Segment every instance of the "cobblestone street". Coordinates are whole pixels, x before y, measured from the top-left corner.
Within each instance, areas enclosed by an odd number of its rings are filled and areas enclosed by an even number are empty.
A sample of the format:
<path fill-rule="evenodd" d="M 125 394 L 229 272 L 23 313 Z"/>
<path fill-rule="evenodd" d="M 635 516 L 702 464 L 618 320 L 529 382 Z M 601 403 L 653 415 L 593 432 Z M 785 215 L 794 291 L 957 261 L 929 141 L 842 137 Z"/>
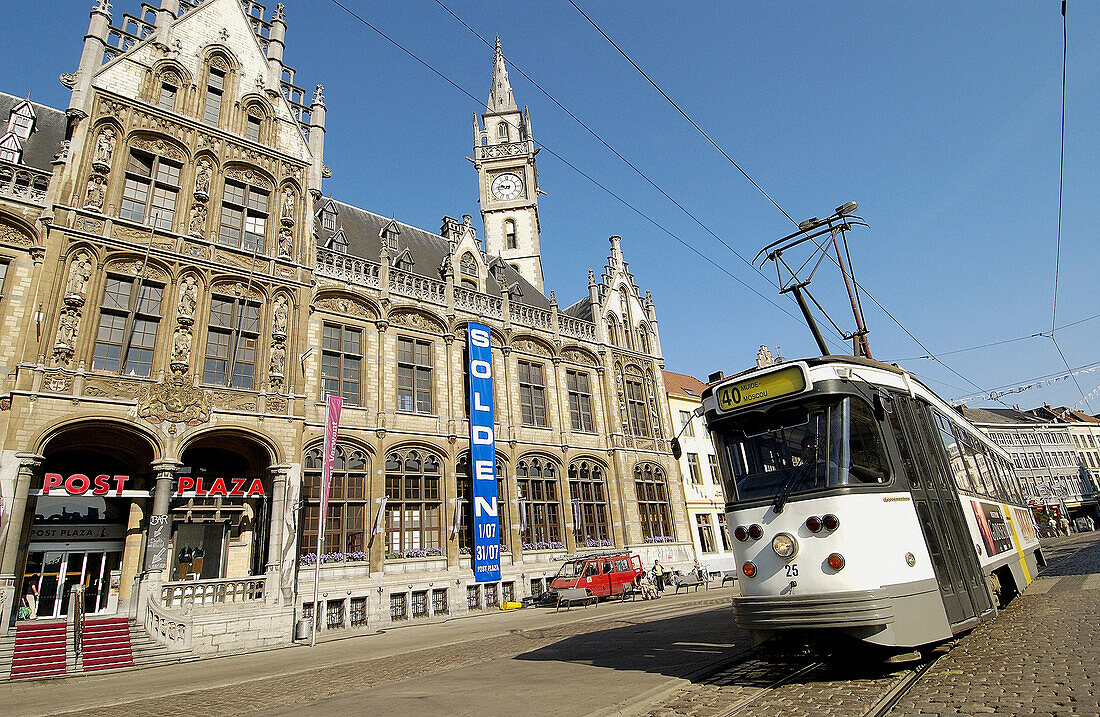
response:
<path fill-rule="evenodd" d="M 960 638 L 914 682 L 912 665 L 885 666 L 870 659 L 771 665 L 752 652 L 749 637 L 733 626 L 728 609 L 729 589 L 662 598 L 654 603 L 602 604 L 596 609 L 561 612 L 530 610 L 324 643 L 311 651 L 304 647 L 100 676 L 4 685 L 0 691 L 8 715 L 42 714 L 41 705 L 53 701 L 59 714 L 107 717 L 145 713 L 164 715 L 291 714 L 452 714 L 641 715 L 655 717 L 735 715 L 865 715 L 882 713 L 887 697 L 902 695 L 889 714 L 910 715 L 981 714 L 1100 715 L 1097 685 L 1100 663 L 1095 615 L 1100 608 L 1100 532 L 1050 540 L 1044 546 L 1049 563 L 1029 589 L 993 621 Z M 228 703 L 227 689 L 237 698 Z"/>

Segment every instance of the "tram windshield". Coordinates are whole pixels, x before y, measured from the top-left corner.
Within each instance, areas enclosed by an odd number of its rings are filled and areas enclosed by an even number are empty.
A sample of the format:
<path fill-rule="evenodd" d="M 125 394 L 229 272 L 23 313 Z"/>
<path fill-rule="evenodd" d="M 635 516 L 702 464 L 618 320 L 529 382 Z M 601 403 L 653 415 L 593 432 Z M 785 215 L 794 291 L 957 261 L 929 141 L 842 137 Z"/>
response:
<path fill-rule="evenodd" d="M 733 477 L 727 475 L 728 498 L 740 501 L 781 497 L 853 484 L 880 484 L 889 481 L 889 466 L 879 430 L 871 408 L 861 401 L 845 397 L 823 401 L 819 400 L 774 409 L 763 415 L 756 413 L 712 427 L 716 445 L 723 455 L 724 471 L 732 469 Z"/>

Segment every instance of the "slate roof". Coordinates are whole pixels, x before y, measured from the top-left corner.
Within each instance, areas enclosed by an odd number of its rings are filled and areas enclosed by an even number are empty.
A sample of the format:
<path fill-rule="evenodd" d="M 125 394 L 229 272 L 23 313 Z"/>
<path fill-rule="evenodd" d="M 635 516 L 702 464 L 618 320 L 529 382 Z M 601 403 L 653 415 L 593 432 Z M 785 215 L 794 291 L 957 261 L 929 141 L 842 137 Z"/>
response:
<path fill-rule="evenodd" d="M 590 301 L 590 297 L 586 296 L 575 303 L 560 311 L 566 315 L 591 322 L 595 321 Z"/>
<path fill-rule="evenodd" d="M 51 173 L 53 169 L 52 161 L 59 151 L 66 135 L 67 119 L 64 111 L 42 105 L 31 101 L 36 117 L 35 123 L 28 140 L 19 139 L 23 148 L 22 163 L 30 167 Z M 0 91 L 0 136 L 6 133 L 8 120 L 13 108 L 25 100 Z"/>
<path fill-rule="evenodd" d="M 333 199 L 338 211 L 335 231 L 326 231 L 318 220 L 316 230 L 318 246 L 325 247 L 332 236 L 342 229 L 348 242 L 347 254 L 378 263 L 381 249 L 380 231 L 394 220 Z M 441 236 L 398 221 L 399 234 L 397 254 L 391 253 L 391 261 L 408 249 L 413 262 L 412 272 L 438 280 L 442 280 L 440 268 L 444 260 L 449 254 L 449 241 Z M 524 279 L 506 262 L 503 266 L 504 276 L 509 285 L 518 287 L 518 294 L 512 293 L 511 300 L 543 309 L 550 309 L 549 299 Z M 500 285 L 490 272 L 486 282 L 486 294 L 500 295 Z M 327 203 L 327 199 L 317 203 L 322 209 Z"/>
<path fill-rule="evenodd" d="M 975 424 L 1023 424 L 1036 423 L 1041 424 L 1047 422 L 1017 410 L 1005 408 L 995 408 L 987 409 L 964 406 L 960 406 L 958 410 L 966 419 Z"/>

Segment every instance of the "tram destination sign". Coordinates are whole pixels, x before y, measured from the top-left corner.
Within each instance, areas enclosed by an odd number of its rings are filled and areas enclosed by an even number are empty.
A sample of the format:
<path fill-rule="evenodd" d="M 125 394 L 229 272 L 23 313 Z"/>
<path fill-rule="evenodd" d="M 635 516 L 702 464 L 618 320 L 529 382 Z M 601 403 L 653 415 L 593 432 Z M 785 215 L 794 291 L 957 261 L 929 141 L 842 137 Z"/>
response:
<path fill-rule="evenodd" d="M 469 421 L 470 429 L 474 544 L 472 560 L 475 582 L 499 581 L 501 577 L 499 524 L 498 513 L 499 509 L 496 478 L 492 363 L 490 332 L 488 327 L 478 323 L 468 322 Z"/>
<path fill-rule="evenodd" d="M 720 412 L 734 412 L 747 407 L 779 398 L 804 392 L 809 384 L 803 367 L 798 364 L 790 364 L 780 369 L 757 375 L 720 386 L 714 391 Z"/>

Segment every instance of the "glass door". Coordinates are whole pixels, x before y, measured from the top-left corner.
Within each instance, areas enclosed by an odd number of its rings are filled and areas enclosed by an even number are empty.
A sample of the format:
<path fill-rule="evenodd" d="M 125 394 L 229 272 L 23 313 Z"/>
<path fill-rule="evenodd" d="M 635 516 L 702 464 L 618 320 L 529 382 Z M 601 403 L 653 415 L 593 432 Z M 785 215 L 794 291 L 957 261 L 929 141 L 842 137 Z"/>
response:
<path fill-rule="evenodd" d="M 91 552 L 86 554 L 85 563 L 85 570 L 82 584 L 84 588 L 84 613 L 91 614 L 99 612 L 102 608 L 103 588 L 105 584 L 104 567 L 106 554 L 102 552 Z"/>
<path fill-rule="evenodd" d="M 38 591 L 37 617 L 44 618 L 54 617 L 58 614 L 60 593 L 59 588 L 63 567 L 65 563 L 65 553 L 58 551 L 46 551 L 41 560 L 41 573 Z"/>

